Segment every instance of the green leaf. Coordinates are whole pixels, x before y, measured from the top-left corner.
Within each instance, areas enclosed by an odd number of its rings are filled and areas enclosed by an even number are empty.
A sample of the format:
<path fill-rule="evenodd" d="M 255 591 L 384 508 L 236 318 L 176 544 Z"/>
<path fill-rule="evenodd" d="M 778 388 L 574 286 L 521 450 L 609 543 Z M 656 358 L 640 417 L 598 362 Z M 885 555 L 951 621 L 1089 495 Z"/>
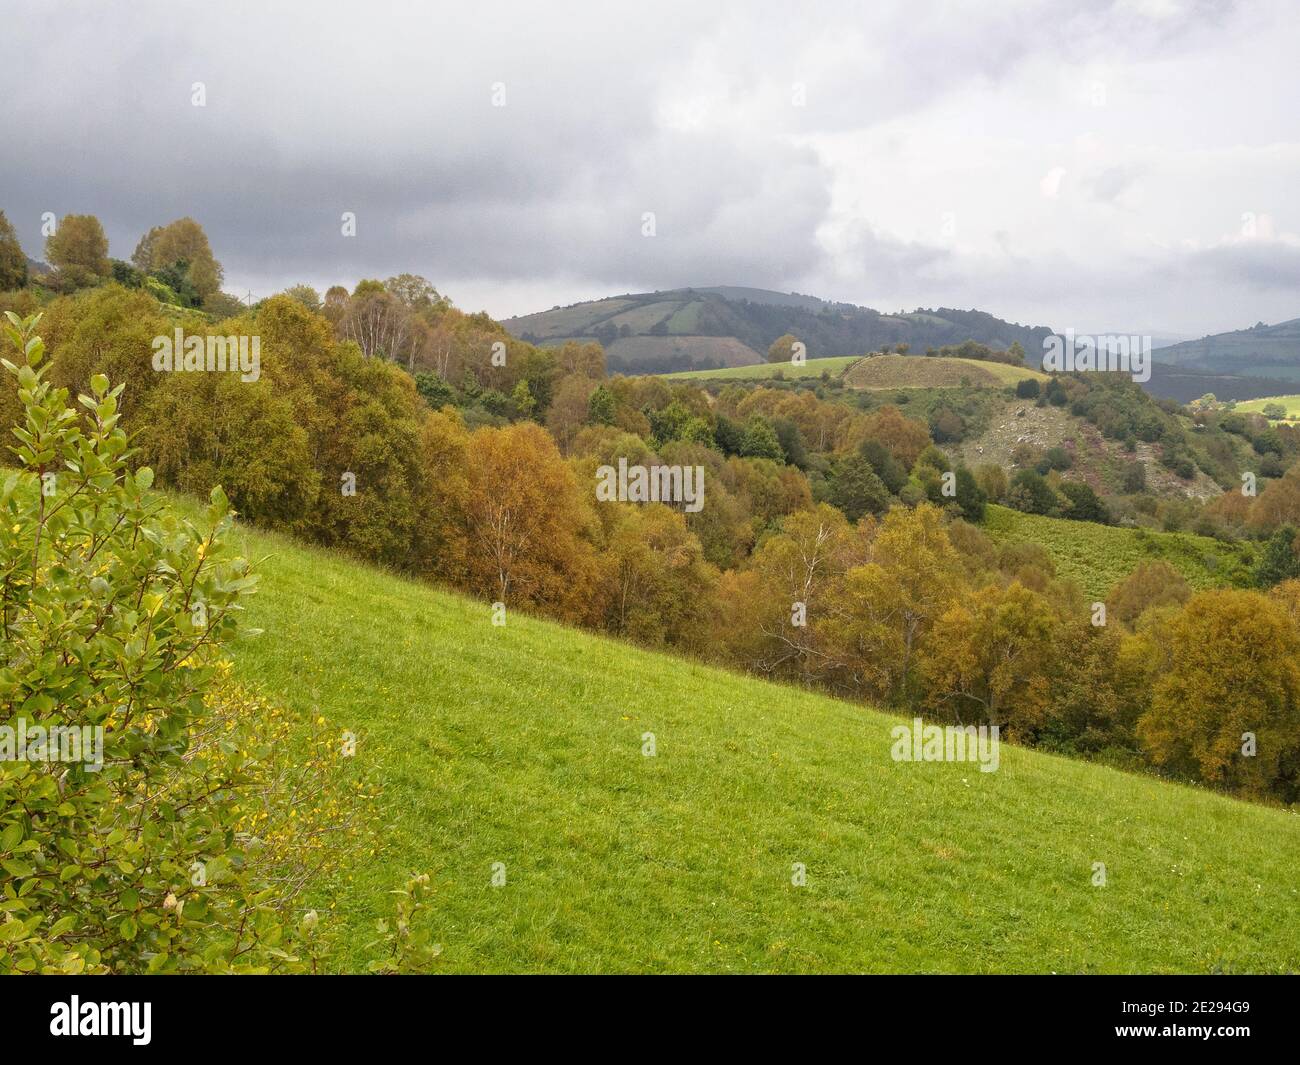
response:
<path fill-rule="evenodd" d="M 47 934 L 49 938 L 56 938 L 75 927 L 77 919 L 75 915 L 70 915 L 61 918 L 52 925 Z"/>

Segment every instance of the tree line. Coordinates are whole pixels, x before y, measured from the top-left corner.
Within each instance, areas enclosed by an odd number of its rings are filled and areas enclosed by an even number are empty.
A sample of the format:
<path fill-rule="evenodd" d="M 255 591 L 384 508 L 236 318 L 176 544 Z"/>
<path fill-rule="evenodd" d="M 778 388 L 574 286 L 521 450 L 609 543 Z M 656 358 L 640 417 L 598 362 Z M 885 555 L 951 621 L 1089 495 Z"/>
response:
<path fill-rule="evenodd" d="M 1142 566 L 1108 593 L 1103 620 L 1039 546 L 997 546 L 978 528 L 987 499 L 1015 499 L 1016 488 L 996 466 L 968 471 L 937 447 L 929 424 L 886 402 L 866 409 L 817 389 L 734 385 L 711 391 L 695 383 L 608 376 L 598 343 L 541 348 L 510 337 L 490 317 L 461 313 L 421 278 L 405 275 L 317 295 L 302 285 L 216 324 L 202 311 L 162 303 L 147 289 L 108 282 L 44 302 L 51 384 L 85 392 L 96 373 L 126 384 L 119 406 L 139 455 L 165 487 L 198 494 L 220 483 L 243 518 L 443 583 L 482 598 L 777 679 L 963 724 L 997 724 L 1018 742 L 1158 771 L 1256 797 L 1295 802 L 1300 734 L 1295 526 L 1300 524 L 1300 470 L 1290 467 L 1246 503 L 1240 519 L 1277 544 L 1259 588 L 1195 592 L 1161 562 Z M 159 374 L 150 365 L 151 340 L 180 324 L 188 331 L 260 336 L 263 372 L 254 383 L 224 373 Z M 666 505 L 597 502 L 594 471 L 623 457 L 630 463 L 701 466 L 705 471 L 705 506 L 696 514 Z M 1073 406 L 1110 384 L 1070 380 L 1060 386 Z M 0 420 L 18 422 L 17 396 L 0 396 Z M 1036 473 L 1062 503 L 1092 505 Z M 1294 441 L 1279 431 L 1279 454 L 1293 455 Z M 29 288 L 6 300 L 34 300 Z"/>

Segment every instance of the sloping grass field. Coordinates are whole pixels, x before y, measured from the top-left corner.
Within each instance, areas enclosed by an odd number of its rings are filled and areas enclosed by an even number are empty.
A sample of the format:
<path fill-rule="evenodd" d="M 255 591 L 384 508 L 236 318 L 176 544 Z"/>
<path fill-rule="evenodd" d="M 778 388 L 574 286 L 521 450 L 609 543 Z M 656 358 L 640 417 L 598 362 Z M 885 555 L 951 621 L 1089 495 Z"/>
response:
<path fill-rule="evenodd" d="M 1006 506 L 988 505 L 982 528 L 997 543 L 1035 543 L 1044 546 L 1054 561 L 1058 575 L 1073 581 L 1087 594 L 1101 601 L 1118 580 L 1125 578 L 1143 561 L 1166 560 L 1196 589 L 1233 585 L 1247 587 L 1254 558 L 1251 544 L 1225 544 L 1210 538 L 1182 532 L 1175 533 L 1105 525 L 1023 513 Z"/>
<path fill-rule="evenodd" d="M 356 757 L 367 761 L 382 784 L 383 849 L 348 856 L 346 873 L 303 900 L 329 914 L 341 968 L 360 971 L 374 954 L 374 921 L 391 913 L 388 894 L 415 871 L 432 874 L 439 972 L 941 972 L 1300 971 L 1300 817 L 1192 789 L 1004 745 L 998 772 L 982 773 L 974 763 L 897 763 L 890 758 L 892 717 L 860 706 L 656 654 L 517 614 L 494 628 L 488 606 L 281 538 L 240 529 L 235 535 L 262 575 L 260 591 L 247 601 L 246 624 L 266 630 L 233 646 L 237 676 L 359 738 Z M 806 867 L 806 886 L 791 883 L 796 862 Z M 1106 887 L 1093 886 L 1096 863 L 1105 863 Z M 657 753 L 642 753 L 651 732 Z"/>
<path fill-rule="evenodd" d="M 1285 419 L 1270 419 L 1275 424 L 1282 422 L 1291 422 L 1300 417 L 1300 395 L 1293 394 L 1267 397 L 1237 402 L 1233 409 L 1238 412 L 1263 414 L 1266 407 L 1278 405 L 1284 408 L 1286 412 Z"/>
<path fill-rule="evenodd" d="M 641 360 L 662 360 L 686 358 L 693 359 L 721 359 L 727 367 L 746 368 L 762 359 L 758 353 L 734 337 L 715 337 L 672 335 L 663 335 L 621 337 L 606 346 L 606 354 L 610 368 L 617 369 Z M 713 373 L 727 373 L 725 369 Z"/>
<path fill-rule="evenodd" d="M 750 365 L 711 370 L 685 371 L 663 375 L 666 379 L 723 380 L 761 380 L 775 377 L 779 371 L 785 380 L 819 377 L 826 371 L 833 377 L 839 377 L 863 356 L 840 356 L 825 358 L 809 359 L 801 366 L 795 366 L 788 362 L 774 363 L 763 362 Z"/>
<path fill-rule="evenodd" d="M 1003 387 L 1031 378 L 1045 383 L 1049 376 L 1039 371 L 1007 364 L 971 359 L 888 354 L 878 354 L 863 359 L 844 374 L 845 384 L 859 389 L 961 387 Z"/>

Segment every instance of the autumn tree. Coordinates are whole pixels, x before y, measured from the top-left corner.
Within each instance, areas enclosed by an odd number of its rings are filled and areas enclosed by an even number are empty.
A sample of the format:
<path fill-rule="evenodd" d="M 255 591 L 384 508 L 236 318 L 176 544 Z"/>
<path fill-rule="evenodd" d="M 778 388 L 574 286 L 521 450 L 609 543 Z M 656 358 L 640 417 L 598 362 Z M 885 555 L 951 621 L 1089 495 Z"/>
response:
<path fill-rule="evenodd" d="M 841 682 L 853 690 L 893 702 L 904 697 L 911 687 L 917 647 L 935 622 L 961 594 L 964 585 L 962 561 L 946 535 L 940 510 L 925 502 L 912 510 L 896 506 L 885 518 L 871 546 L 870 561 L 848 570 L 823 631 L 836 658 Z"/>
<path fill-rule="evenodd" d="M 983 520 L 987 498 L 972 472 L 964 465 L 959 465 L 954 473 L 953 496 L 949 507 L 957 512 L 965 520 L 978 523 Z"/>
<path fill-rule="evenodd" d="M 684 646 L 701 645 L 707 636 L 708 608 L 717 574 L 704 560 L 699 542 L 689 531 L 683 514 L 661 504 L 632 504 L 611 502 L 599 504 L 597 508 L 608 527 L 601 552 L 602 582 L 606 590 L 605 628 L 615 634 L 648 644 L 671 643 Z"/>
<path fill-rule="evenodd" d="M 569 340 L 552 351 L 561 374 L 575 374 L 599 380 L 605 376 L 606 362 L 605 353 L 601 345 L 595 342 L 580 343 L 574 340 Z"/>
<path fill-rule="evenodd" d="M 1008 478 L 1003 467 L 991 464 L 979 465 L 975 471 L 976 481 L 988 501 L 995 503 L 1001 503 L 1005 498 L 1009 490 Z"/>
<path fill-rule="evenodd" d="M 67 388 L 74 394 L 87 391 L 95 374 L 103 374 L 126 385 L 121 401 L 123 413 L 134 424 L 135 412 L 164 376 L 152 369 L 153 338 L 170 334 L 174 324 L 161 314 L 156 301 L 143 290 L 129 290 L 111 282 L 53 302 L 45 315 L 44 330 L 47 343 L 56 354 L 51 366 L 51 381 L 58 386 Z"/>
<path fill-rule="evenodd" d="M 928 631 L 921 649 L 918 671 L 927 704 L 959 724 L 991 724 L 1005 728 L 1013 738 L 1031 738 L 1042 724 L 1050 695 L 1050 684 L 1054 669 L 1053 646 L 1058 627 L 1055 612 L 1042 597 L 1015 582 L 1005 588 L 991 583 L 951 603 Z"/>
<path fill-rule="evenodd" d="M 147 274 L 153 269 L 154 256 L 154 247 L 162 227 L 154 225 L 139 240 L 131 256 L 131 262 L 140 273 Z"/>
<path fill-rule="evenodd" d="M 59 270 L 61 277 L 67 280 L 71 287 L 81 287 L 93 284 L 110 275 L 111 268 L 108 258 L 108 241 L 101 224 L 96 216 L 68 214 L 59 221 L 54 233 L 47 237 L 45 251 L 47 261 Z"/>
<path fill-rule="evenodd" d="M 1198 592 L 1168 623 L 1164 633 L 1169 665 L 1153 678 L 1148 706 L 1136 726 L 1140 740 L 1155 763 L 1217 785 L 1260 795 L 1293 791 L 1300 746 L 1300 637 L 1283 605 L 1258 593 L 1238 590 Z"/>
<path fill-rule="evenodd" d="M 1088 521 L 1104 524 L 1111 524 L 1112 517 L 1106 505 L 1091 486 L 1081 481 L 1066 481 L 1060 484 L 1060 492 L 1062 499 L 1061 516 L 1071 520 Z"/>
<path fill-rule="evenodd" d="M 548 609 L 570 621 L 591 617 L 590 591 L 595 585 L 596 559 L 584 532 L 590 515 L 573 474 L 560 455 L 553 439 L 536 423 L 522 422 L 501 428 L 481 428 L 470 437 L 467 456 L 468 487 L 465 518 L 468 577 L 472 590 L 494 601 Z"/>
<path fill-rule="evenodd" d="M 1255 499 L 1249 513 L 1249 525 L 1258 532 L 1272 533 L 1282 526 L 1300 526 L 1300 463 L 1286 471 L 1282 478 L 1269 481 L 1260 494 Z"/>
<path fill-rule="evenodd" d="M 591 399 L 598 387 L 594 380 L 583 375 L 572 374 L 563 378 L 557 388 L 546 417 L 546 426 L 562 450 L 566 452 L 580 428 L 588 422 L 591 411 Z"/>
<path fill-rule="evenodd" d="M 776 339 L 769 347 L 766 360 L 770 363 L 790 363 L 793 357 L 797 338 L 791 334 L 787 333 Z"/>
<path fill-rule="evenodd" d="M 1134 728 L 1137 711 L 1129 672 L 1117 666 L 1122 659 L 1124 642 L 1128 637 L 1121 625 L 1092 625 L 1091 615 L 1078 615 L 1070 619 L 1061 619 L 1053 647 L 1050 701 L 1044 721 L 1036 734 L 1036 744 L 1060 752 L 1093 756 L 1109 752 L 1131 763 L 1135 760 Z"/>
<path fill-rule="evenodd" d="M 426 512 L 432 487 L 421 451 L 422 424 L 430 413 L 416 391 L 413 379 L 403 370 L 379 360 L 363 358 L 345 344 L 340 351 L 328 353 L 330 360 L 312 404 L 314 412 L 327 418 L 314 435 L 315 465 L 321 472 L 321 485 L 312 519 L 318 537 L 328 544 L 350 547 L 367 557 L 401 568 L 416 569 L 422 563 L 411 547 Z"/>
<path fill-rule="evenodd" d="M 6 291 L 23 287 L 28 281 L 28 268 L 26 256 L 19 242 L 15 229 L 5 216 L 4 212 L 0 209 L 0 291 Z"/>
<path fill-rule="evenodd" d="M 283 294 L 295 300 L 313 312 L 322 310 L 322 303 L 320 295 L 312 286 L 305 284 L 297 284 L 286 289 Z"/>
<path fill-rule="evenodd" d="M 679 441 L 663 446 L 660 459 L 667 464 L 700 466 L 705 470 L 706 504 L 700 510 L 686 515 L 688 528 L 699 538 L 706 559 L 722 570 L 739 565 L 747 558 L 755 540 L 756 530 L 746 501 L 751 498 L 729 475 L 727 461 L 712 447 L 689 441 Z M 782 499 L 782 487 L 779 481 L 773 491 L 761 493 L 769 505 L 786 512 L 788 507 L 801 505 L 801 500 L 793 500 L 787 495 Z"/>
<path fill-rule="evenodd" d="M 265 379 L 249 383 L 230 373 L 173 373 L 161 375 L 160 384 L 149 393 L 141 406 L 136 441 L 142 460 L 152 466 L 161 483 L 195 496 L 206 494 L 214 485 L 221 484 L 240 515 L 250 521 L 288 529 L 305 517 L 318 495 L 322 474 L 311 465 L 306 429 L 296 423 L 292 403 Z"/>
<path fill-rule="evenodd" d="M 326 290 L 320 312 L 337 328 L 345 312 L 347 303 L 349 297 L 346 288 L 340 285 L 332 285 Z"/>
<path fill-rule="evenodd" d="M 874 440 L 882 444 L 904 469 L 911 469 L 921 454 L 931 443 L 929 431 L 924 423 L 905 417 L 895 406 L 887 405 L 855 421 L 845 439 L 840 442 L 840 446 L 858 448 L 865 440 Z"/>
<path fill-rule="evenodd" d="M 339 324 L 340 336 L 356 343 L 365 359 L 386 358 L 413 367 L 416 352 L 423 343 L 423 330 L 427 329 L 405 304 L 377 281 L 362 281 L 348 301 Z"/>
<path fill-rule="evenodd" d="M 421 312 L 445 306 L 447 301 L 438 292 L 434 286 L 421 276 L 408 273 L 404 273 L 387 279 L 384 283 L 384 288 L 412 311 Z"/>
<path fill-rule="evenodd" d="M 1142 563 L 1130 574 L 1115 585 L 1105 600 L 1109 617 L 1131 626 L 1141 614 L 1151 607 L 1181 606 L 1191 597 L 1191 590 L 1184 577 L 1167 561 L 1153 560 Z"/>
<path fill-rule="evenodd" d="M 813 509 L 797 511 L 782 520 L 779 531 L 768 537 L 754 555 L 749 570 L 753 580 L 732 587 L 732 615 L 725 623 L 726 629 L 746 632 L 748 637 L 737 644 L 737 649 L 743 648 L 745 666 L 762 674 L 799 676 L 807 680 L 827 669 L 829 661 L 821 645 L 819 623 L 829 615 L 836 584 L 857 557 L 858 538 L 842 514 L 825 503 Z"/>
<path fill-rule="evenodd" d="M 207 235 L 200 224 L 192 218 L 184 217 L 161 227 L 154 227 L 142 237 L 132 257 L 133 264 L 143 272 L 149 274 L 172 273 L 182 278 L 200 301 L 205 301 L 219 292 L 224 275 L 223 268 L 213 255 Z"/>
<path fill-rule="evenodd" d="M 519 379 L 511 393 L 511 403 L 519 417 L 527 418 L 531 416 L 537 405 L 526 379 Z"/>
<path fill-rule="evenodd" d="M 466 586 L 469 582 L 469 547 L 465 523 L 468 512 L 470 485 L 468 466 L 469 434 L 458 412 L 450 407 L 423 417 L 420 430 L 420 453 L 424 474 L 424 493 L 417 516 L 413 550 L 422 571 L 435 580 Z"/>
<path fill-rule="evenodd" d="M 799 470 L 772 460 L 730 457 L 721 465 L 717 479 L 735 497 L 748 518 L 754 540 L 785 516 L 810 506 L 812 501 L 808 480 Z"/>

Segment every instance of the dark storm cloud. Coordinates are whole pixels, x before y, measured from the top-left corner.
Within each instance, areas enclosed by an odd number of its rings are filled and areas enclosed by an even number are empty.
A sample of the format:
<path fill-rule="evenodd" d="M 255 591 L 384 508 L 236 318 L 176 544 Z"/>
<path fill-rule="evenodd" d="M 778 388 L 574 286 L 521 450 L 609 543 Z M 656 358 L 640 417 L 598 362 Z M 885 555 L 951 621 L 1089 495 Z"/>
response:
<path fill-rule="evenodd" d="M 154 20 L 155 11 L 83 8 L 84 20 L 54 47 L 35 22 L 20 23 L 13 44 L 25 60 L 0 72 L 0 89 L 13 100 L 7 142 L 21 146 L 0 159 L 5 204 L 29 250 L 38 254 L 40 214 L 94 211 L 106 223 L 115 256 L 126 258 L 144 229 L 188 213 L 202 220 L 229 272 L 350 277 L 415 268 L 434 277 L 468 275 L 537 279 L 558 272 L 666 286 L 679 283 L 684 262 L 701 277 L 774 283 L 809 270 L 821 259 L 814 233 L 828 203 L 828 177 L 810 149 L 773 149 L 762 136 L 721 137 L 657 123 L 649 82 L 658 76 L 659 58 L 681 43 L 663 25 L 618 23 L 576 41 L 568 24 L 550 39 L 494 38 L 492 23 L 429 17 L 429 8 L 389 7 L 368 12 L 366 25 L 328 26 L 328 7 L 300 8 L 301 22 L 248 6 L 216 21 L 207 10 L 187 32 L 185 16 Z M 40 78 L 41 54 L 57 57 L 63 77 Z M 356 213 L 356 238 L 341 235 L 342 212 Z M 656 214 L 656 237 L 642 237 L 643 213 Z M 194 82 L 204 83 L 205 107 L 191 105 Z M 504 85 L 505 107 L 492 106 L 497 85 Z M 676 22 L 689 42 L 690 18 Z"/>
<path fill-rule="evenodd" d="M 965 23 L 940 10 L 916 19 L 931 74 L 909 76 L 909 56 L 885 47 L 869 66 L 819 52 L 827 37 L 815 18 L 793 24 L 788 6 L 736 7 L 707 13 L 679 4 L 649 12 L 599 7 L 536 9 L 505 4 L 484 15 L 417 5 L 147 5 L 114 8 L 86 4 L 53 21 L 33 5 L 14 18 L 8 49 L 20 59 L 0 70 L 10 150 L 0 160 L 5 205 L 31 253 L 39 254 L 41 213 L 94 212 L 105 222 L 115 256 L 126 258 L 145 229 L 187 213 L 202 220 L 230 274 L 351 277 L 413 268 L 429 275 L 535 279 L 557 274 L 664 287 L 705 279 L 782 286 L 828 266 L 816 234 L 829 206 L 831 177 L 813 150 L 773 138 L 796 123 L 827 130 L 904 112 L 941 92 L 953 79 L 994 76 L 1032 44 L 1003 35 L 998 17 L 977 16 Z M 760 110 L 720 130 L 703 104 L 703 123 L 679 123 L 663 112 L 698 63 L 735 68 L 736 82 L 720 104 L 729 109 L 747 86 L 757 89 Z M 796 113 L 785 99 L 791 75 L 768 79 L 773 63 L 809 79 L 815 106 Z M 908 267 L 914 253 L 886 242 L 873 247 L 872 265 Z M 340 235 L 345 210 L 357 214 L 357 237 Z M 194 82 L 203 82 L 206 106 L 191 106 Z M 656 236 L 642 236 L 644 212 L 655 214 Z M 492 107 L 493 85 L 504 84 L 506 107 Z"/>

